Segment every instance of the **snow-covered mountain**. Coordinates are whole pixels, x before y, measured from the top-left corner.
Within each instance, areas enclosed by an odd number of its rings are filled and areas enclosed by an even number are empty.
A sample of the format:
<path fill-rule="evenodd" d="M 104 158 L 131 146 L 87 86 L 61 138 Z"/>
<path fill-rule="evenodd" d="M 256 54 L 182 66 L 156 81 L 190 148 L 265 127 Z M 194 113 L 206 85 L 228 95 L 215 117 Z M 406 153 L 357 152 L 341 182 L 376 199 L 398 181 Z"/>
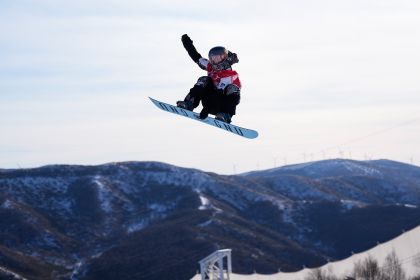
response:
<path fill-rule="evenodd" d="M 354 201 L 365 203 L 398 203 L 417 205 L 420 203 L 420 176 L 418 167 L 387 160 L 365 161 L 359 161 L 336 159 L 338 160 L 328 160 L 287 166 L 279 168 L 242 174 L 248 178 L 255 178 L 286 194 L 293 199 L 315 199 L 319 198 L 331 200 Z"/>
<path fill-rule="evenodd" d="M 154 162 L 128 162 L 89 166 L 52 165 L 34 169 L 0 170 L 0 271 L 0 276 L 4 270 L 31 279 L 168 279 L 188 279 L 195 274 L 197 260 L 219 248 L 229 247 L 235 251 L 234 268 L 238 273 L 269 272 L 298 270 L 304 265 L 311 267 L 325 263 L 329 259 L 340 259 L 372 247 L 377 241 L 384 242 L 398 235 L 403 229 L 408 230 L 420 224 L 420 167 L 385 160 L 375 161 L 328 160 L 230 176 L 226 176 Z"/>

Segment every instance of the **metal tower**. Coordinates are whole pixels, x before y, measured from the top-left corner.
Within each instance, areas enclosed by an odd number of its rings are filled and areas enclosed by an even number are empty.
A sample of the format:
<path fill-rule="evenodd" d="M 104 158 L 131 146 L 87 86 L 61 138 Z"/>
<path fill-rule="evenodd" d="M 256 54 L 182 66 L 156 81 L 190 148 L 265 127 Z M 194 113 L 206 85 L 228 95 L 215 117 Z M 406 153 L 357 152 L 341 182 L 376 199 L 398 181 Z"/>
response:
<path fill-rule="evenodd" d="M 230 280 L 230 275 L 232 272 L 231 253 L 232 249 L 224 249 L 216 251 L 199 262 L 200 266 L 201 274 L 201 280 Z M 227 266 L 226 271 L 224 267 L 225 263 Z M 226 263 L 225 261 L 226 258 Z"/>

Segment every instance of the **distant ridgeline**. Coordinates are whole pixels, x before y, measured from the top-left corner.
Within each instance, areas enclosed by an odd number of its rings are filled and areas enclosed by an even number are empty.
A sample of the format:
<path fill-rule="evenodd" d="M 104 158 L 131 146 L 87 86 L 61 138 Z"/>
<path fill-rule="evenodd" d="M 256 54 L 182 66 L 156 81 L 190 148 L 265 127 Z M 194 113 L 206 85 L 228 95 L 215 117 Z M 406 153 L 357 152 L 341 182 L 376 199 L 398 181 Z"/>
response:
<path fill-rule="evenodd" d="M 126 162 L 92 166 L 55 165 L 38 168 L 0 171 L 0 275 L 19 275 L 28 279 L 142 279 L 189 279 L 196 274 L 199 260 L 221 248 L 232 248 L 232 265 L 234 273 L 275 273 L 279 271 L 296 271 L 304 267 L 314 267 L 364 251 L 399 235 L 404 230 L 409 230 L 420 224 L 420 167 L 384 160 L 374 161 L 326 160 L 231 176 L 226 176 L 154 162 Z"/>

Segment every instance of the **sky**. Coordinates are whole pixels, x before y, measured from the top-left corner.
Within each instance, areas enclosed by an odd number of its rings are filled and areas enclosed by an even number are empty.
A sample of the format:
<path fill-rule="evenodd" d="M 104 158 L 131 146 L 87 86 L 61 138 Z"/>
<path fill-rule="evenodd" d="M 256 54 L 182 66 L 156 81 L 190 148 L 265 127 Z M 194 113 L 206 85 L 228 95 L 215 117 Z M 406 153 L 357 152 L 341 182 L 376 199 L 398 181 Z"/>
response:
<path fill-rule="evenodd" d="M 82 164 L 86 165 L 125 161 L 156 161 L 225 174 L 232 174 L 309 161 L 333 158 L 370 159 L 389 159 L 420 165 L 420 2 L 416 0 L 297 0 L 239 1 L 89 0 L 56 1 L 0 0 L 0 168 L 26 168 L 52 164 Z M 190 36 L 199 52 L 205 57 L 212 46 L 221 45 L 238 54 L 240 62 L 234 66 L 242 82 L 241 100 L 233 124 L 257 130 L 260 135 L 257 139 L 248 140 L 192 120 L 160 111 L 149 101 L 148 96 L 170 103 L 182 100 L 199 77 L 207 74 L 191 61 L 179 38 L 186 33 Z"/>

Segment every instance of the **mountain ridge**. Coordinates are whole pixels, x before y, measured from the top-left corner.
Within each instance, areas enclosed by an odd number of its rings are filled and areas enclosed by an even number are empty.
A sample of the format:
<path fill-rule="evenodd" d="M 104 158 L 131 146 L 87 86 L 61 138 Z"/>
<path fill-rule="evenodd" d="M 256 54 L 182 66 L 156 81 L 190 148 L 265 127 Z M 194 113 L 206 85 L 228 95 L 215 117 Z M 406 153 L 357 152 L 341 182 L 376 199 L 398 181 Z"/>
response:
<path fill-rule="evenodd" d="M 5 170 L 0 172 L 0 250 L 0 266 L 32 279 L 45 279 L 45 275 L 54 273 L 56 279 L 94 279 L 99 275 L 105 280 L 107 272 L 120 280 L 149 269 L 147 263 L 166 263 L 168 255 L 185 256 L 179 279 L 191 278 L 196 269 L 196 261 L 217 249 L 228 246 L 234 249 L 239 258 L 235 258 L 234 269 L 243 273 L 251 273 L 255 270 L 264 273 L 273 273 L 279 269 L 293 271 L 304 265 L 320 265 L 328 259 L 342 258 L 352 251 L 365 249 L 379 240 L 384 241 L 395 236 L 402 229 L 409 229 L 420 224 L 420 168 L 389 161 L 363 162 L 344 160 L 329 160 L 235 175 L 224 175 L 157 162 L 125 162 L 96 165 L 50 165 L 38 168 Z M 180 268 L 176 266 L 166 271 L 162 270 L 149 279 L 163 279 Z M 28 273 L 17 263 L 36 263 L 41 269 Z M 382 219 L 385 215 L 389 221 L 388 229 L 378 223 L 369 219 Z M 365 234 L 357 228 L 358 223 L 363 223 Z M 133 260 L 122 266 L 120 259 Z M 375 232 L 375 227 L 384 229 L 380 234 Z M 352 236 L 358 236 L 359 241 L 352 240 Z"/>

